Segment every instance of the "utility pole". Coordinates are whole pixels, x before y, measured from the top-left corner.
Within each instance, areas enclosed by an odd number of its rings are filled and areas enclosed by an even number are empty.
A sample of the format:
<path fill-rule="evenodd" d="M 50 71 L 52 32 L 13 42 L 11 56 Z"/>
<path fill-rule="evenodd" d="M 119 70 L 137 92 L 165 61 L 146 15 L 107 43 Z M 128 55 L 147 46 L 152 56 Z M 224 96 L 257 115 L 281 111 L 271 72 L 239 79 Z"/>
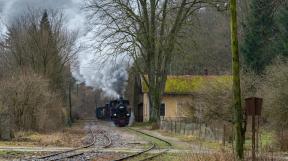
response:
<path fill-rule="evenodd" d="M 237 19 L 237 4 L 236 0 L 230 0 L 230 19 L 231 41 L 232 62 L 233 82 L 233 104 L 234 110 L 233 108 L 234 114 L 233 115 L 235 138 L 235 144 L 236 158 L 240 160 L 243 160 L 244 156 L 244 151 L 245 133 L 245 129 L 243 126 L 244 119 L 243 118 L 243 111 L 241 105 L 241 98 L 240 77 L 240 70 L 239 53 L 238 40 Z"/>
<path fill-rule="evenodd" d="M 71 87 L 72 89 L 71 85 L 72 87 L 71 83 L 72 85 L 71 76 L 69 79 L 69 90 L 68 88 L 69 92 L 68 96 L 69 102 L 69 118 L 68 122 L 69 126 L 71 126 L 73 121 L 72 118 L 72 107 L 71 92 Z"/>

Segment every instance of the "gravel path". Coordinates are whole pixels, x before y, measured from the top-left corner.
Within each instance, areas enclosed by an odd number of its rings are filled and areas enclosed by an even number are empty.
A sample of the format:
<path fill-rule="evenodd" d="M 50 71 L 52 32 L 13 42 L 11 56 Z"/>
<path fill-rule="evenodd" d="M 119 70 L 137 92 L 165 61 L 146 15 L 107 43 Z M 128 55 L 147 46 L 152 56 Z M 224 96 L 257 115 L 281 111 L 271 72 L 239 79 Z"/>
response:
<path fill-rule="evenodd" d="M 7 160 L 17 160 L 26 161 L 31 160 L 35 161 L 66 160 L 76 161 L 101 160 L 111 160 L 124 157 L 129 154 L 126 152 L 131 152 L 131 148 L 136 152 L 141 150 L 146 143 L 145 141 L 138 140 L 142 138 L 134 134 L 132 134 L 122 128 L 114 127 L 111 123 L 107 122 L 97 121 L 91 120 L 89 121 L 85 121 L 83 125 L 86 136 L 82 140 L 83 145 L 88 145 L 92 143 L 95 138 L 95 143 L 90 147 L 86 149 L 82 149 L 75 151 L 65 153 L 42 159 L 37 159 L 37 158 L 55 153 L 59 153 L 59 151 L 65 151 L 73 149 L 68 147 L 67 148 L 63 147 L 59 148 L 60 147 L 0 147 L 0 152 L 2 148 L 2 150 L 13 151 L 22 151 L 24 156 L 20 155 L 12 159 L 10 156 Z M 0 156 L 0 160 L 5 160 L 5 157 Z M 35 155 L 35 151 L 42 152 Z M 103 147 L 109 144 L 109 147 L 105 148 Z M 32 153 L 25 153 L 23 152 L 34 152 Z M 93 131 L 93 135 L 89 131 Z M 110 145 L 109 143 L 113 143 Z"/>

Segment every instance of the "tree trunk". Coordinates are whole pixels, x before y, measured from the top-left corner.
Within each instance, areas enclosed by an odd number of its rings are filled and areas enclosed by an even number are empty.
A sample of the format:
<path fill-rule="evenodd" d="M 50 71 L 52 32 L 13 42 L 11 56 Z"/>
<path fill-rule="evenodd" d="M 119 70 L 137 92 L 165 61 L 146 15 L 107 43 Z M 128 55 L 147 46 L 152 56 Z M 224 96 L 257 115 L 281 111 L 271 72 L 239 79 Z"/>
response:
<path fill-rule="evenodd" d="M 231 18 L 230 22 L 231 32 L 231 44 L 232 58 L 233 84 L 233 95 L 234 115 L 234 121 L 235 141 L 235 145 L 236 157 L 241 161 L 244 157 L 244 149 L 245 135 L 245 131 L 243 127 L 243 111 L 241 105 L 241 100 L 240 79 L 240 72 L 239 56 L 237 28 L 237 19 L 236 0 L 231 0 L 230 3 L 230 13 Z"/>
<path fill-rule="evenodd" d="M 149 95 L 150 105 L 150 117 L 149 121 L 155 123 L 157 123 L 159 126 L 160 120 L 160 111 L 159 113 L 161 102 L 161 94 L 159 90 L 155 89 L 153 90 L 149 93 L 150 97 Z"/>
<path fill-rule="evenodd" d="M 151 73 L 153 74 L 150 74 L 148 79 L 149 83 L 149 94 L 148 92 L 150 108 L 149 111 L 149 122 L 155 123 L 155 128 L 159 127 L 160 123 L 160 109 L 162 96 L 164 89 L 163 91 L 163 86 L 162 84 L 163 78 L 156 75 L 157 74 Z M 158 72 L 159 74 L 159 71 Z"/>

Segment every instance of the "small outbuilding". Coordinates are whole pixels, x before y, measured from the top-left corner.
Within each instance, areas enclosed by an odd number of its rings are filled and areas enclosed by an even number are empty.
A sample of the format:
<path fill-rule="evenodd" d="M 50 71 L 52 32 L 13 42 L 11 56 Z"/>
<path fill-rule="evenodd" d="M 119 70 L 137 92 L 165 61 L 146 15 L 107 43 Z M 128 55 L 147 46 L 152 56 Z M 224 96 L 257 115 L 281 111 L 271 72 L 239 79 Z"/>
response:
<path fill-rule="evenodd" d="M 168 76 L 167 79 L 164 93 L 162 97 L 162 103 L 160 109 L 160 114 L 162 119 L 169 120 L 180 120 L 190 118 L 197 114 L 195 109 L 200 107 L 194 107 L 193 101 L 197 97 L 199 97 L 198 92 L 204 88 L 206 83 L 217 82 L 224 82 L 231 81 L 232 77 L 229 75 L 212 76 L 212 75 L 183 75 L 179 76 Z M 139 78 L 138 81 L 134 81 L 139 85 L 135 84 L 136 92 L 133 93 L 136 94 L 134 105 L 135 121 L 138 122 L 144 122 L 149 121 L 149 113 L 150 109 L 148 93 L 148 89 L 144 82 Z"/>

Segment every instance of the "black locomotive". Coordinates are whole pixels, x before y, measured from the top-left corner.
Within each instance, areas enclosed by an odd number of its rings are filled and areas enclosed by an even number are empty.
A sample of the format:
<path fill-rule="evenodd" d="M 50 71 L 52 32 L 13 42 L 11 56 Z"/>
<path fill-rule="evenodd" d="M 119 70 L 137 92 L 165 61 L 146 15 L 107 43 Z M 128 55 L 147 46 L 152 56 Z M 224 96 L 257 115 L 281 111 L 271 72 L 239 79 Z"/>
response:
<path fill-rule="evenodd" d="M 96 110 L 96 116 L 97 118 L 102 120 L 113 121 L 115 125 L 120 127 L 127 126 L 129 123 L 130 116 L 131 114 L 129 106 L 129 102 L 128 100 L 124 100 L 121 96 L 119 99 L 113 100 L 111 101 L 103 107 L 97 107 Z"/>

